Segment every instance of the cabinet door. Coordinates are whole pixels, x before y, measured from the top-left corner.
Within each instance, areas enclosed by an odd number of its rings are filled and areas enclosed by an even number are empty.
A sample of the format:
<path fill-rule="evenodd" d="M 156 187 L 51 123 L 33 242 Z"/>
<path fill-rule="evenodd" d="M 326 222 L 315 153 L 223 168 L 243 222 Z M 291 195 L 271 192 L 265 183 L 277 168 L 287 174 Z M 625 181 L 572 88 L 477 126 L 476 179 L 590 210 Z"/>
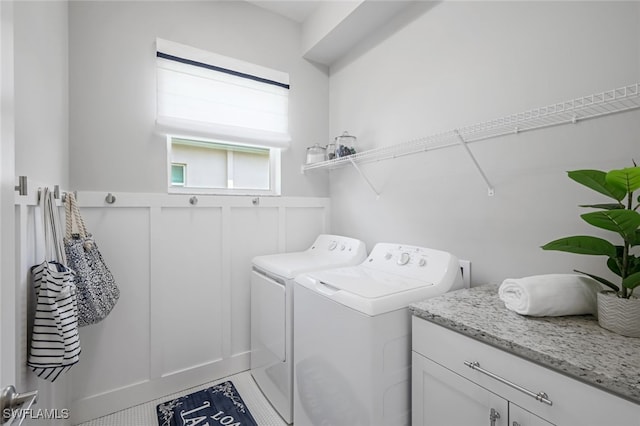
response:
<path fill-rule="evenodd" d="M 508 402 L 504 399 L 413 351 L 412 356 L 412 426 L 508 426 Z"/>
<path fill-rule="evenodd" d="M 509 402 L 509 426 L 553 426 L 553 424 L 539 417 L 517 405 Z"/>

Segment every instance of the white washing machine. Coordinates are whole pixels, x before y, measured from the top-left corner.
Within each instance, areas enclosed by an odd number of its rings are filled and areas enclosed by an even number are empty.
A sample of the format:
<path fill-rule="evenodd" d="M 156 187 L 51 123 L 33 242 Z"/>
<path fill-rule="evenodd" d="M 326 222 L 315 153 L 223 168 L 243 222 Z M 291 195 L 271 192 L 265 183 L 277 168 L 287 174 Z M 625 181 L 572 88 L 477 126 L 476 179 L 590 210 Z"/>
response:
<path fill-rule="evenodd" d="M 292 423 L 293 401 L 293 294 L 294 278 L 302 272 L 360 264 L 367 256 L 365 242 L 341 236 L 323 234 L 318 236 L 310 248 L 304 251 L 261 256 L 255 257 L 252 262 L 253 268 L 251 275 L 251 374 L 263 393 L 284 420 L 288 423 Z"/>
<path fill-rule="evenodd" d="M 366 260 L 360 265 L 303 274 L 296 278 L 294 294 L 294 316 L 295 320 L 294 341 L 294 422 L 295 426 L 369 426 L 410 425 L 411 320 L 408 304 L 464 287 L 458 258 L 446 252 L 413 246 L 382 243 L 375 246 Z"/>

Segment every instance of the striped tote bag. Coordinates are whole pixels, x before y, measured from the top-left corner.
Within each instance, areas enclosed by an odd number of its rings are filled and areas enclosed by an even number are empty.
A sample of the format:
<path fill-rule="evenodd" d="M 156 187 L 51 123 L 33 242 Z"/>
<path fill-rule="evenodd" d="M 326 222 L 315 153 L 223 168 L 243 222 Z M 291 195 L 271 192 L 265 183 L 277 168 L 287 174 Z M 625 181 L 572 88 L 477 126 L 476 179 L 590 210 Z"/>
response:
<path fill-rule="evenodd" d="M 72 271 L 61 263 L 45 261 L 31 269 L 37 300 L 31 343 L 31 349 L 28 364 L 39 377 L 53 382 L 64 372 L 68 370 L 79 361 L 80 347 L 78 332 L 78 317 L 76 293 Z"/>
<path fill-rule="evenodd" d="M 57 260 L 46 260 L 40 264 L 32 267 L 30 271 L 36 298 L 36 307 L 29 355 L 27 364 L 39 377 L 52 382 L 78 362 L 81 350 L 78 332 L 78 311 L 76 290 L 73 271 L 64 265 L 64 250 L 62 246 L 58 216 L 54 210 L 55 201 L 51 192 L 46 188 L 41 198 L 44 229 L 46 259 L 50 259 L 52 250 L 56 253 Z"/>

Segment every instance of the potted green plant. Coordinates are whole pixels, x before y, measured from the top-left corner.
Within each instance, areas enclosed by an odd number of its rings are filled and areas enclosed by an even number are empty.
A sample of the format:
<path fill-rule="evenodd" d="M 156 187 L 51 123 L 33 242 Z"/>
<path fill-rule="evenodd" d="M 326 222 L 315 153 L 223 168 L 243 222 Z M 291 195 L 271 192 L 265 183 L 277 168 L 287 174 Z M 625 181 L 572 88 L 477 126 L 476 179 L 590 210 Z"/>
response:
<path fill-rule="evenodd" d="M 611 289 L 598 293 L 598 319 L 600 326 L 625 336 L 640 337 L 640 299 L 633 294 L 636 287 L 640 286 L 640 258 L 634 254 L 634 247 L 640 246 L 640 197 L 634 200 L 634 191 L 640 189 L 640 168 L 634 163 L 634 167 L 614 170 L 607 172 L 596 170 L 578 170 L 568 172 L 568 176 L 575 181 L 614 200 L 615 202 L 580 206 L 598 210 L 580 215 L 590 225 L 618 234 L 622 241 L 620 245 L 616 245 L 602 238 L 591 236 L 575 236 L 565 237 L 545 244 L 541 249 L 563 251 L 572 253 L 607 257 L 606 264 L 609 269 L 620 278 L 617 283 L 592 274 L 576 270 L 576 272 L 589 276 Z"/>

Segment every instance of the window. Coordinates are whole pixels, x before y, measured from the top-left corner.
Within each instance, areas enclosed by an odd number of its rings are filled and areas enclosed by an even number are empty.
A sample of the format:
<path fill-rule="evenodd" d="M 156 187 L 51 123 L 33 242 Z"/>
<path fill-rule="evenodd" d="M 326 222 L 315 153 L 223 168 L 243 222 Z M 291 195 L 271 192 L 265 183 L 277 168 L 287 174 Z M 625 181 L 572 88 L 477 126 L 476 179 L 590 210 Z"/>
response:
<path fill-rule="evenodd" d="M 168 137 L 168 186 L 170 192 L 202 192 L 241 194 L 267 194 L 278 195 L 280 191 L 280 149 L 288 147 L 290 140 L 288 129 L 288 74 L 180 44 L 157 39 L 157 107 L 156 128 Z"/>
<path fill-rule="evenodd" d="M 169 136 L 168 141 L 170 156 L 170 192 L 241 194 L 279 194 L 279 173 L 280 149 L 260 147 L 228 143 L 217 141 L 191 139 Z"/>
<path fill-rule="evenodd" d="M 186 164 L 172 163 L 171 166 L 171 186 L 185 186 L 186 179 L 185 174 L 186 176 Z"/>

